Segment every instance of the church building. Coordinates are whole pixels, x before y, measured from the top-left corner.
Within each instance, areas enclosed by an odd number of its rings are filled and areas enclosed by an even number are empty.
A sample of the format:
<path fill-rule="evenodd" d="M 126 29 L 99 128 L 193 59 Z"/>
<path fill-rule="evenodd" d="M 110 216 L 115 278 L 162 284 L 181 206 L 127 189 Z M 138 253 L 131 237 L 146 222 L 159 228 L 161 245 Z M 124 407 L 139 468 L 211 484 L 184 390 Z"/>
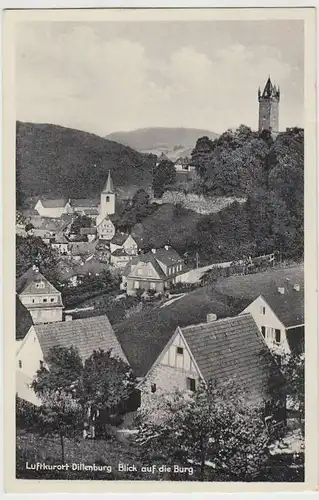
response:
<path fill-rule="evenodd" d="M 268 130 L 275 134 L 279 133 L 279 111 L 280 91 L 279 87 L 276 87 L 271 81 L 270 76 L 269 76 L 264 89 L 262 93 L 259 87 L 258 91 L 259 113 L 259 132 L 264 130 Z"/>

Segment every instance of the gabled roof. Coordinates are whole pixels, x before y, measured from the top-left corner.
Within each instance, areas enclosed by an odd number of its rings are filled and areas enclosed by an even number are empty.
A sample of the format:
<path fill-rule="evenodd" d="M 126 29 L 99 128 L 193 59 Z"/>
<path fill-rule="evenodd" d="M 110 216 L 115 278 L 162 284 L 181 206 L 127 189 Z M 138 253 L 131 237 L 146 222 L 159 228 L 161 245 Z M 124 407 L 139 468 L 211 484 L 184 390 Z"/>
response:
<path fill-rule="evenodd" d="M 165 160 L 165 161 L 169 161 L 169 158 L 162 152 L 160 156 L 159 156 L 157 161 L 159 162 Z"/>
<path fill-rule="evenodd" d="M 83 210 L 84 214 L 89 216 L 90 215 L 99 215 L 99 212 L 97 208 L 88 208 L 90 209 L 85 209 Z"/>
<path fill-rule="evenodd" d="M 115 256 L 126 256 L 130 257 L 129 256 L 125 250 L 124 248 L 118 248 L 110 255 Z"/>
<path fill-rule="evenodd" d="M 98 205 L 98 200 L 90 199 L 71 199 L 70 201 L 73 208 L 94 208 L 96 209 Z"/>
<path fill-rule="evenodd" d="M 94 351 L 101 349 L 105 351 L 112 349 L 112 354 L 126 361 L 127 360 L 121 347 L 114 333 L 107 316 L 102 316 L 98 316 L 61 322 L 51 323 L 46 325 L 42 324 L 36 324 L 34 326 L 44 357 L 47 358 L 50 348 L 56 346 L 60 346 L 68 348 L 72 346 L 76 347 L 82 360 L 86 360 Z"/>
<path fill-rule="evenodd" d="M 40 198 L 41 204 L 42 202 L 43 207 L 48 208 L 62 208 L 66 206 L 67 201 L 65 198 L 57 199 L 46 199 Z"/>
<path fill-rule="evenodd" d="M 153 254 L 157 260 L 167 266 L 173 265 L 179 262 L 182 262 L 183 260 L 179 255 L 172 247 L 168 246 L 166 248 L 164 247 L 165 248 L 156 249 L 156 253 L 154 254 Z"/>
<path fill-rule="evenodd" d="M 113 237 L 111 240 L 111 243 L 121 246 L 123 245 L 130 235 L 127 233 L 125 233 L 117 232 Z M 133 239 L 135 238 L 133 237 L 132 237 Z"/>
<path fill-rule="evenodd" d="M 103 219 L 98 223 L 97 227 L 98 227 L 105 221 L 110 222 L 114 227 L 114 225 L 109 215 L 107 213 L 107 216 L 106 214 L 104 218 L 103 216 Z"/>
<path fill-rule="evenodd" d="M 23 304 L 22 304 L 17 295 L 16 296 L 16 340 L 22 340 L 25 336 L 33 324 L 32 318 L 30 313 Z"/>
<path fill-rule="evenodd" d="M 269 350 L 264 341 L 253 318 L 249 313 L 237 316 L 186 327 L 181 329 L 183 335 L 201 373 L 206 381 L 211 379 L 224 382 L 232 378 L 244 386 L 255 397 L 265 396 L 271 384 L 275 384 L 274 375 L 278 382 L 281 377 L 280 372 L 271 355 Z"/>
<path fill-rule="evenodd" d="M 110 170 L 109 169 L 108 176 L 105 186 L 103 190 L 103 193 L 112 193 L 114 192 L 114 188 L 113 181 L 112 179 Z"/>
<path fill-rule="evenodd" d="M 143 264 L 151 263 L 158 275 L 160 279 L 166 279 L 167 277 L 163 270 L 156 259 L 154 254 L 150 252 L 146 254 L 142 254 L 133 258 L 131 262 L 125 267 L 123 275 L 128 277 L 131 275 L 137 278 L 140 276 L 134 274 L 134 270 L 136 265 L 139 263 L 145 263 Z M 145 279 L 145 277 L 140 277 L 141 279 Z"/>
<path fill-rule="evenodd" d="M 278 289 L 272 291 L 272 293 L 261 294 L 278 318 L 286 328 L 290 328 L 294 326 L 299 326 L 304 324 L 304 287 L 302 282 L 299 291 L 294 290 L 293 286 L 284 286 L 285 291 L 283 295 L 278 292 Z"/>
<path fill-rule="evenodd" d="M 55 294 L 60 293 L 40 272 L 35 269 L 31 267 L 16 281 L 16 289 L 17 293 L 25 295 L 33 294 Z M 37 284 L 40 282 L 44 283 L 44 287 L 38 289 Z"/>

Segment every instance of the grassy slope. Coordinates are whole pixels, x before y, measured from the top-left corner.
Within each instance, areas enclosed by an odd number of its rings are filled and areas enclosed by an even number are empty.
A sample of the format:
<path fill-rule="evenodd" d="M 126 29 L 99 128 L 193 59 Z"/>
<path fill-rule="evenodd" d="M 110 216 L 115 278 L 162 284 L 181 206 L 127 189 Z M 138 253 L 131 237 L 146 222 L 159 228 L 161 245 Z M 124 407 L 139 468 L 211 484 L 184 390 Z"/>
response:
<path fill-rule="evenodd" d="M 86 132 L 48 124 L 37 124 L 17 122 L 17 173 L 20 180 L 19 185 L 24 197 L 47 195 L 57 197 L 80 197 L 85 198 L 98 196 L 105 184 L 108 170 L 111 169 L 114 182 L 116 187 L 133 185 L 144 186 L 149 186 L 151 182 L 152 163 L 148 157 L 125 146 Z"/>

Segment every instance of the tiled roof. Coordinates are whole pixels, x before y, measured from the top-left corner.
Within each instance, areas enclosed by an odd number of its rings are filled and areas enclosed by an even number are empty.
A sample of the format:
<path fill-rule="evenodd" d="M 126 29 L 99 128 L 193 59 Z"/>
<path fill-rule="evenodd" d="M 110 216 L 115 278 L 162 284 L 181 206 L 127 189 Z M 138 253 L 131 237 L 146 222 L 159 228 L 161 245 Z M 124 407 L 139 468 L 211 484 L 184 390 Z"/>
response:
<path fill-rule="evenodd" d="M 275 269 L 268 270 L 262 273 L 243 276 L 233 276 L 229 278 L 220 280 L 214 285 L 215 291 L 221 293 L 225 296 L 229 296 L 243 300 L 247 303 L 241 310 L 245 308 L 258 297 L 261 295 L 273 310 L 283 324 L 287 327 L 298 325 L 304 323 L 304 269 L 303 264 L 289 268 Z M 278 291 L 278 287 L 283 287 L 285 292 L 282 296 Z M 294 284 L 299 284 L 300 291 L 294 290 Z"/>
<path fill-rule="evenodd" d="M 20 294 L 26 295 L 30 294 L 34 295 L 35 294 L 55 294 L 60 293 L 40 272 L 35 270 L 31 267 L 19 278 L 17 279 L 16 284 L 16 291 Z M 40 282 L 44 282 L 44 287 L 40 288 L 36 286 Z"/>
<path fill-rule="evenodd" d="M 99 215 L 99 212 L 97 208 L 91 208 L 87 209 L 84 209 L 84 214 L 89 216 L 90 215 Z"/>
<path fill-rule="evenodd" d="M 70 200 L 72 208 L 91 208 L 96 209 L 98 205 L 98 201 L 94 199 L 72 199 Z"/>
<path fill-rule="evenodd" d="M 112 349 L 112 353 L 126 361 L 126 358 L 109 322 L 108 318 L 104 315 L 68 321 L 52 323 L 46 325 L 38 324 L 34 326 L 38 338 L 40 343 L 44 358 L 46 358 L 51 348 L 58 345 L 67 348 L 73 346 L 77 348 L 80 356 L 83 361 L 89 357 L 94 351 L 101 349 L 105 351 Z"/>
<path fill-rule="evenodd" d="M 138 276 L 134 274 L 134 270 L 135 266 L 136 265 L 140 262 L 147 263 L 151 263 L 155 270 L 159 276 L 159 278 L 166 279 L 167 279 L 167 277 L 157 260 L 152 252 L 149 253 L 145 254 L 144 254 L 134 257 L 124 270 L 124 276 L 129 276 L 131 273 L 134 277 L 138 278 Z M 146 278 L 144 277 L 139 277 L 144 280 Z"/>
<path fill-rule="evenodd" d="M 59 199 L 42 199 L 41 197 L 41 202 L 44 208 L 61 208 L 66 206 L 67 200 L 63 198 Z"/>
<path fill-rule="evenodd" d="M 182 259 L 183 260 L 175 250 L 171 247 L 167 247 L 167 249 L 164 248 L 156 249 L 156 253 L 152 255 L 154 255 L 156 259 L 165 265 L 168 266 L 176 264 L 178 262 L 182 262 Z"/>
<path fill-rule="evenodd" d="M 33 323 L 31 315 L 24 305 L 21 302 L 18 297 L 17 295 L 16 298 L 16 340 L 22 340 L 25 336 L 29 330 Z"/>
<path fill-rule="evenodd" d="M 211 379 L 224 382 L 232 378 L 247 388 L 254 397 L 266 396 L 267 389 L 281 379 L 279 369 L 272 359 L 270 352 L 263 339 L 254 320 L 250 314 L 238 316 L 181 328 L 181 330 L 202 375 L 206 381 Z"/>
<path fill-rule="evenodd" d="M 128 256 L 127 251 L 126 253 L 125 249 L 121 248 L 118 248 L 110 255 L 115 256 Z"/>
<path fill-rule="evenodd" d="M 278 289 L 274 290 L 273 293 L 267 293 L 262 295 L 268 304 L 282 323 L 287 328 L 304 324 L 304 284 L 302 283 L 299 291 L 294 290 L 291 285 L 285 287 L 285 292 L 283 295 L 278 292 Z"/>
<path fill-rule="evenodd" d="M 82 228 L 81 227 L 80 232 L 82 235 L 87 234 L 94 234 L 94 236 L 97 232 L 96 228 L 94 227 L 90 228 Z"/>
<path fill-rule="evenodd" d="M 123 233 L 119 232 L 115 234 L 111 241 L 111 243 L 118 245 L 123 245 L 129 236 L 129 234 L 127 233 Z"/>

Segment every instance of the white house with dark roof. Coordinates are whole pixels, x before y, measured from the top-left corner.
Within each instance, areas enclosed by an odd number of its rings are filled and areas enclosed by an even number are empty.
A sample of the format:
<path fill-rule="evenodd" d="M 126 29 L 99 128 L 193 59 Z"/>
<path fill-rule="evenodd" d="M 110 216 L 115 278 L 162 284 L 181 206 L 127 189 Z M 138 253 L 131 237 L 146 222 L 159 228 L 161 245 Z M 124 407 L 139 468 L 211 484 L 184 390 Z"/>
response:
<path fill-rule="evenodd" d="M 263 339 L 253 318 L 250 314 L 244 314 L 239 316 L 217 320 L 215 315 L 208 315 L 206 323 L 177 328 L 159 354 L 155 359 L 140 383 L 140 388 L 142 395 L 142 404 L 154 393 L 166 393 L 177 389 L 195 391 L 200 381 L 207 382 L 211 380 L 222 383 L 234 378 L 249 394 L 253 402 L 270 401 L 273 397 L 273 391 L 282 383 L 282 377 L 280 371 Z"/>
<path fill-rule="evenodd" d="M 34 208 L 42 217 L 59 218 L 66 213 L 71 213 L 73 210 L 71 205 L 69 201 L 63 198 L 59 199 L 46 199 L 40 198 L 37 202 Z"/>
<path fill-rule="evenodd" d="M 279 287 L 274 286 L 272 290 L 268 290 L 264 293 L 260 295 L 243 310 L 242 314 L 250 313 L 253 317 L 268 346 L 277 354 L 284 354 L 293 351 L 299 352 L 303 350 L 304 336 L 304 289 L 303 282 L 293 283 L 286 281 Z"/>
<path fill-rule="evenodd" d="M 110 243 L 110 249 L 111 253 L 112 253 L 119 249 L 125 250 L 125 252 L 129 255 L 137 255 L 139 250 L 139 247 L 137 239 L 135 238 L 130 234 L 121 232 L 117 232 L 111 240 Z"/>
<path fill-rule="evenodd" d="M 127 362 L 126 357 L 114 333 L 107 316 L 96 316 L 87 318 L 68 321 L 47 325 L 42 325 L 38 324 L 31 326 L 27 334 L 23 340 L 19 345 L 16 354 L 16 392 L 19 397 L 35 404 L 36 399 L 32 390 L 29 386 L 41 364 L 46 362 L 50 349 L 56 346 L 60 346 L 68 348 L 72 346 L 76 347 L 83 362 L 96 350 L 111 351 L 113 355 Z"/>
<path fill-rule="evenodd" d="M 153 249 L 148 253 L 139 255 L 135 257 L 129 262 L 124 270 L 122 278 L 122 287 L 126 286 L 127 295 L 135 295 L 137 290 L 149 291 L 152 290 L 158 293 L 162 293 L 174 283 L 178 282 L 180 276 L 184 271 L 184 261 L 174 249 L 168 245 L 163 248 L 157 249 Z"/>
<path fill-rule="evenodd" d="M 105 215 L 97 224 L 97 231 L 98 237 L 100 240 L 107 241 L 111 241 L 115 234 L 115 227 L 113 223 L 108 215 Z"/>
<path fill-rule="evenodd" d="M 19 298 L 22 303 L 30 313 L 34 323 L 50 323 L 62 321 L 63 303 L 61 293 L 41 274 L 36 266 L 31 267 L 17 281 L 16 285 Z"/>

